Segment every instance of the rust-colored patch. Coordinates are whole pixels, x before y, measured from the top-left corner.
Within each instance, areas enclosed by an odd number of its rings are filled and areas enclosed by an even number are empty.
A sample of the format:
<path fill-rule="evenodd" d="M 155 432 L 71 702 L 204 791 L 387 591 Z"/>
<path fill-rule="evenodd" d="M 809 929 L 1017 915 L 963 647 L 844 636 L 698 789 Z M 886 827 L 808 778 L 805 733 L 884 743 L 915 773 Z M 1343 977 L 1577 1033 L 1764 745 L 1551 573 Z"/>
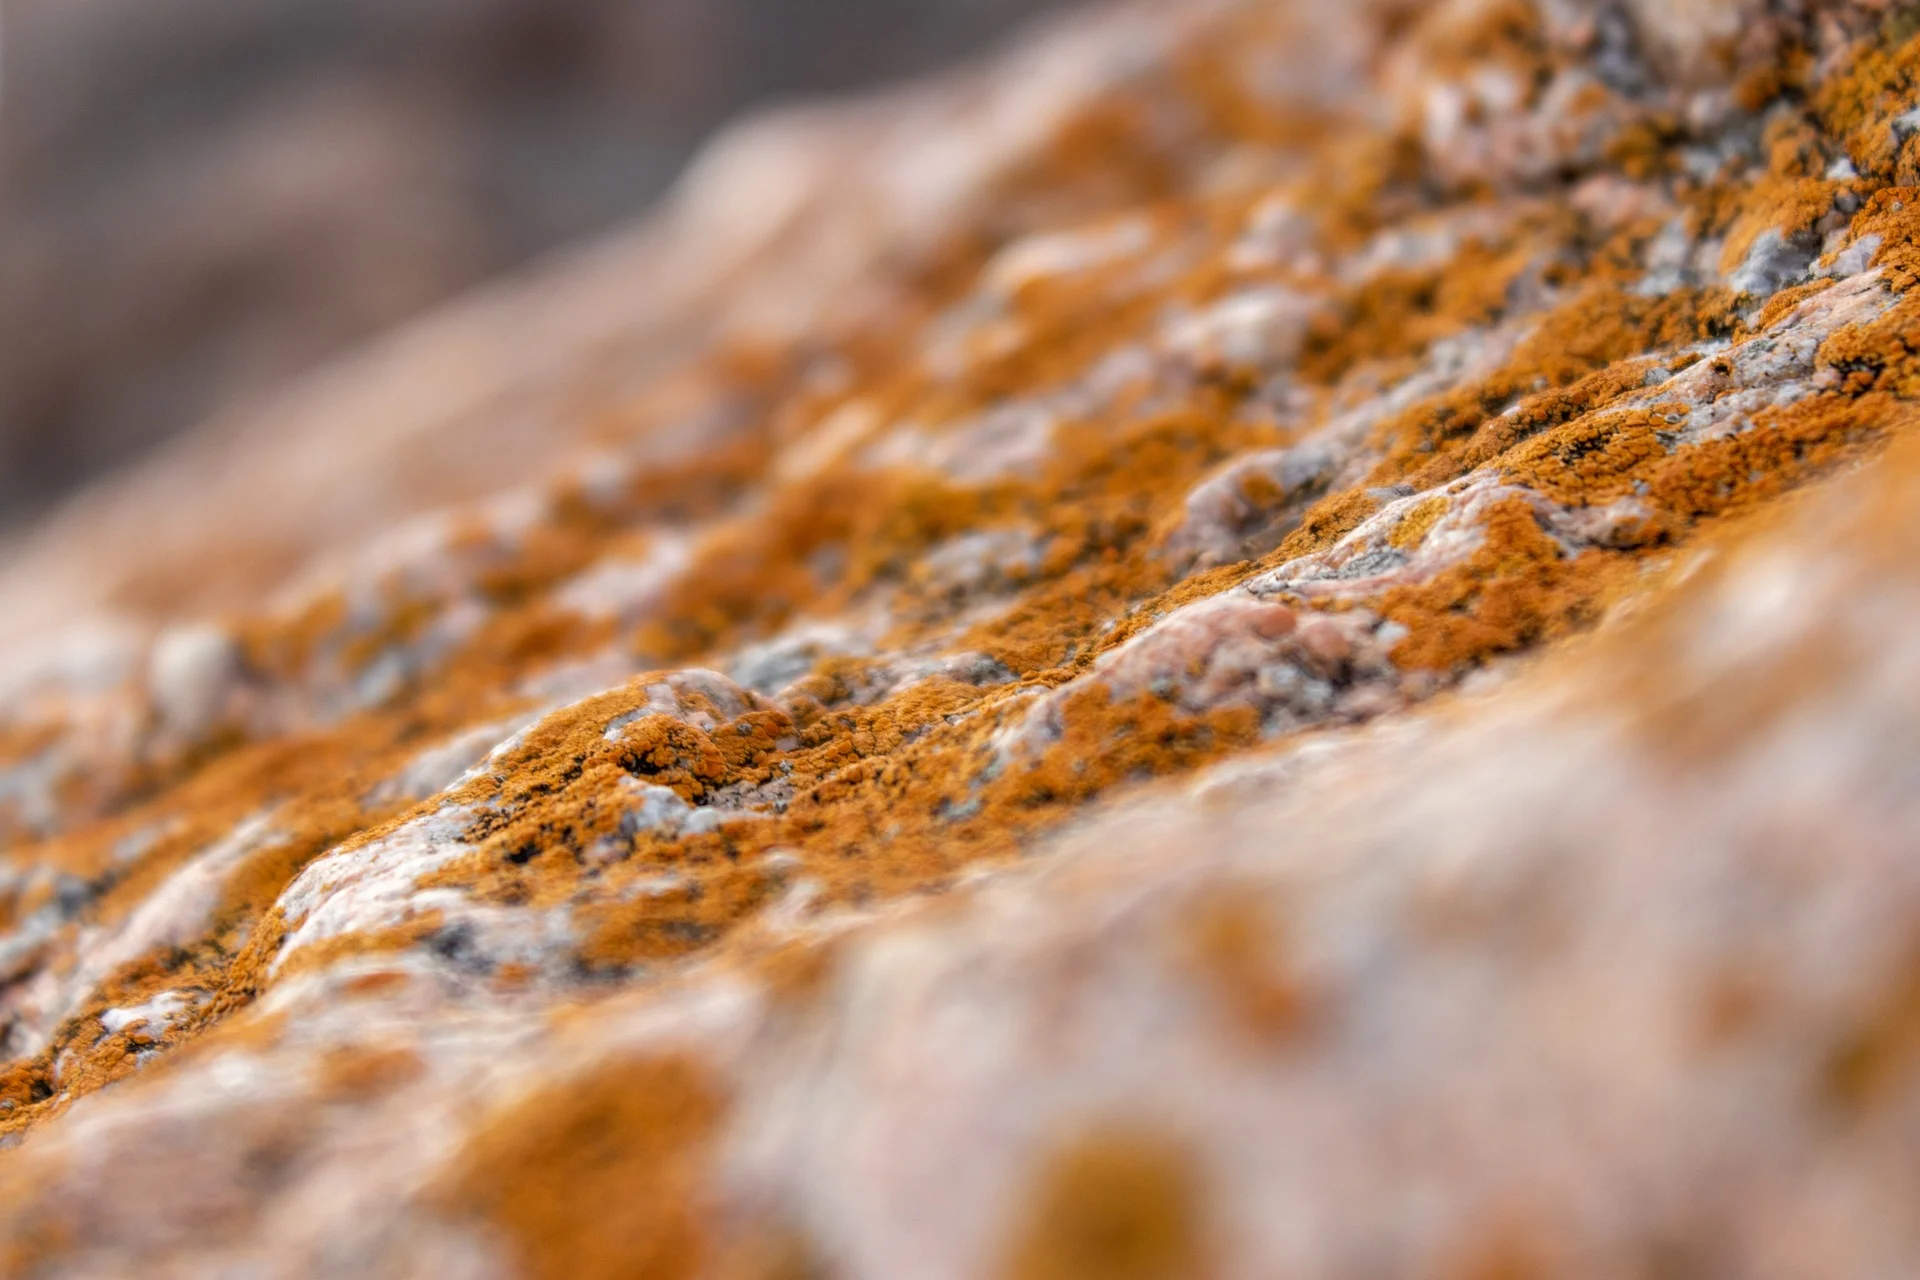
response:
<path fill-rule="evenodd" d="M 1920 956 L 1898 969 L 1886 989 L 1878 994 L 1854 1025 L 1845 1031 L 1827 1053 L 1820 1081 L 1822 1096 L 1831 1104 L 1853 1115 L 1866 1113 L 1902 1088 L 1910 1089 L 1920 1073 Z"/>
<path fill-rule="evenodd" d="M 1394 649 L 1394 660 L 1408 667 L 1444 671 L 1563 635 L 1598 616 L 1598 607 L 1626 567 L 1622 557 L 1597 551 L 1572 559 L 1542 530 L 1530 505 L 1514 497 L 1493 503 L 1485 517 L 1483 543 L 1461 564 L 1445 569 L 1423 584 L 1390 588 L 1381 599 L 1381 613 L 1408 628 L 1410 634 Z"/>
<path fill-rule="evenodd" d="M 1234 1025 L 1257 1045 L 1280 1045 L 1309 1029 L 1317 1000 L 1309 982 L 1291 969 L 1282 915 L 1260 899 L 1221 893 L 1196 903 L 1187 919 L 1185 944 L 1195 969 Z"/>
<path fill-rule="evenodd" d="M 555 1083 L 550 1089 L 509 1106 L 483 1122 L 433 1197 L 449 1215 L 476 1217 L 504 1236 L 524 1274 L 537 1280 L 621 1280 L 636 1276 L 666 1280 L 699 1275 L 712 1251 L 705 1206 L 708 1145 L 725 1112 L 725 1095 L 701 1065 L 681 1057 L 604 1063 L 584 1078 Z"/>
<path fill-rule="evenodd" d="M 1002 1274 L 1009 1280 L 1196 1280 L 1210 1274 L 1203 1191 L 1190 1161 L 1176 1143 L 1126 1126 L 1099 1130 L 1057 1151 L 1042 1169 L 1017 1227 L 1011 1254 Z"/>
<path fill-rule="evenodd" d="M 426 1068 L 415 1049 L 403 1045 L 353 1045 L 342 1046 L 323 1055 L 319 1063 L 320 1085 L 323 1096 L 351 1101 L 372 1098 L 392 1091 L 418 1078 Z"/>

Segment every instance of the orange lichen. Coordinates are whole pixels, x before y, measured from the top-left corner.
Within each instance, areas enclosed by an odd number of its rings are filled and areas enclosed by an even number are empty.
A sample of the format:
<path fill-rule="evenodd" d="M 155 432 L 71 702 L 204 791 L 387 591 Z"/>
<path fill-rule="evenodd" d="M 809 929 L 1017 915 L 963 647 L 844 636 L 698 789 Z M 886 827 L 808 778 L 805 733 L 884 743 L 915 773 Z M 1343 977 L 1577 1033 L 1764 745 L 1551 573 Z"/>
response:
<path fill-rule="evenodd" d="M 1817 127 L 1800 114 L 1783 114 L 1772 119 L 1763 142 L 1766 152 L 1766 172 L 1740 193 L 1720 258 L 1722 269 L 1731 272 L 1745 259 L 1760 235 L 1771 230 L 1786 240 L 1812 235 L 1835 209 L 1837 199 L 1851 192 L 1851 184 L 1822 176 L 1827 165 Z"/>
<path fill-rule="evenodd" d="M 1598 505 L 1633 493 L 1639 475 L 1668 453 L 1658 434 L 1666 419 L 1655 410 L 1612 414 L 1593 414 L 1547 432 L 1511 449 L 1501 460 L 1505 476 L 1568 506 Z"/>
<path fill-rule="evenodd" d="M 0 1244 L 0 1274 L 15 1276 L 31 1275 L 44 1260 L 58 1257 L 72 1248 L 77 1234 L 70 1213 L 44 1213 L 19 1223 Z M 26 1205 L 40 1200 L 42 1187 L 35 1174 L 12 1163 L 0 1162 L 0 1205 Z"/>
<path fill-rule="evenodd" d="M 1913 29 L 1911 13 L 1891 15 L 1879 41 L 1869 45 L 1842 74 L 1833 77 L 1814 89 L 1812 106 L 1825 131 L 1835 138 L 1862 177 L 1913 185 L 1915 176 L 1900 166 L 1906 154 L 1905 140 L 1892 129 L 1890 121 L 1912 107 L 1920 84 L 1920 37 Z"/>
<path fill-rule="evenodd" d="M 1883 1099 L 1895 1084 L 1911 1076 L 1920 1062 L 1920 961 L 1910 960 L 1900 971 L 1896 982 L 1886 991 L 1876 993 L 1871 1005 L 1828 1051 L 1821 1082 L 1826 1100 L 1857 1115 Z"/>
<path fill-rule="evenodd" d="M 319 1063 L 320 1087 L 326 1096 L 348 1100 L 359 1100 L 391 1092 L 421 1076 L 426 1068 L 416 1051 L 404 1045 L 355 1045 L 336 1048 L 323 1056 Z"/>
<path fill-rule="evenodd" d="M 1223 893 L 1197 902 L 1185 923 L 1186 935 L 1182 940 L 1195 969 L 1234 1025 L 1262 1047 L 1283 1044 L 1309 1028 L 1315 997 L 1306 980 L 1290 971 L 1285 949 L 1285 930 L 1279 926 L 1277 914 L 1257 899 Z"/>
<path fill-rule="evenodd" d="M 1404 551 L 1419 545 L 1437 522 L 1448 512 L 1449 505 L 1444 495 L 1435 495 L 1422 500 L 1410 509 L 1394 528 L 1389 536 L 1389 544 Z"/>
<path fill-rule="evenodd" d="M 606 1063 L 585 1079 L 572 1080 L 508 1106 L 484 1121 L 435 1197 L 446 1213 L 478 1218 L 503 1235 L 524 1274 L 537 1280 L 611 1280 L 638 1275 L 666 1280 L 699 1275 L 713 1248 L 702 1225 L 701 1191 L 711 1135 L 725 1114 L 725 1095 L 698 1062 L 677 1058 Z"/>
<path fill-rule="evenodd" d="M 1465 561 L 1441 571 L 1423 584 L 1391 587 L 1380 600 L 1380 612 L 1410 631 L 1392 653 L 1395 661 L 1407 667 L 1444 671 L 1565 634 L 1596 617 L 1600 601 L 1621 576 L 1624 556 L 1596 550 L 1571 558 L 1541 528 L 1530 504 L 1510 497 L 1490 505 L 1483 522 L 1483 542 Z"/>
<path fill-rule="evenodd" d="M 1179 1147 L 1163 1138 L 1127 1126 L 1096 1131 L 1058 1151 L 1041 1171 L 1003 1273 L 1010 1280 L 1196 1280 L 1210 1273 L 1201 1191 L 1195 1170 Z"/>

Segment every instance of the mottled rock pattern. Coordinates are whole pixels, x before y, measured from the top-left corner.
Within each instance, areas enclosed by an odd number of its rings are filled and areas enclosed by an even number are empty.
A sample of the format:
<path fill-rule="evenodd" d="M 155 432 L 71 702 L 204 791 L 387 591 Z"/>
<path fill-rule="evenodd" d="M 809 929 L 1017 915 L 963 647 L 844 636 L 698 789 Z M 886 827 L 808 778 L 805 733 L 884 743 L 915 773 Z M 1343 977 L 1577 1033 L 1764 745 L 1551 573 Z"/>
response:
<path fill-rule="evenodd" d="M 986 76 L 843 117 L 769 126 L 715 159 L 655 237 L 386 347 L 234 444 L 230 478 L 150 545 L 108 546 L 79 514 L 46 531 L 0 586 L 23 603 L 57 578 L 66 594 L 11 624 L 0 879 L 0 1258 L 21 1274 L 1045 1277 L 1905 1276 L 1920 1266 L 1920 841 L 1920 525 L 1920 148 L 1920 22 L 1885 4 L 1224 3 L 1095 13 Z M 206 438 L 83 509 L 107 524 L 164 508 Z M 451 391 L 441 357 L 469 341 L 528 357 Z M 343 487 L 421 465 L 422 483 L 341 497 L 294 484 L 296 460 Z M 234 564 L 214 552 L 256 532 L 272 552 Z M 472 456 L 464 481 L 422 465 L 436 450 Z"/>

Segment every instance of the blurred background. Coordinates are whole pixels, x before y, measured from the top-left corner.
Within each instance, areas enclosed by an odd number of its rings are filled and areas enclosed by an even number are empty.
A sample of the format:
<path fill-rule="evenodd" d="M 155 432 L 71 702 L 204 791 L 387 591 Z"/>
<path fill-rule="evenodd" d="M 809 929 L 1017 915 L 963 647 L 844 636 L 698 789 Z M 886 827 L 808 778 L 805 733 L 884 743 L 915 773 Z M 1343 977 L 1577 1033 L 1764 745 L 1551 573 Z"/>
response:
<path fill-rule="evenodd" d="M 851 90 L 919 73 L 976 52 L 1052 0 L 0 0 L 0 531 L 19 524 L 92 475 L 132 460 L 170 434 L 257 394 L 463 288 L 636 214 L 665 189 L 710 131 L 744 109 L 802 96 Z"/>

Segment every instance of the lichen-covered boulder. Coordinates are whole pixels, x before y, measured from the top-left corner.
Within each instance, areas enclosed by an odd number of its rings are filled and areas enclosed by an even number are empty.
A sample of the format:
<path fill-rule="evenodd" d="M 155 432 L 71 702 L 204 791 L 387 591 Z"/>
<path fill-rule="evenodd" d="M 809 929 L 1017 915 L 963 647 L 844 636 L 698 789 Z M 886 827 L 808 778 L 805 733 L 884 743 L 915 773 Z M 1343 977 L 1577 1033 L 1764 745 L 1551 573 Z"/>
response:
<path fill-rule="evenodd" d="M 0 579 L 0 1268 L 19 1275 L 1123 1277 L 1907 1276 L 1920 1261 L 1920 342 L 1920 22 L 1899 4 L 1228 0 L 1089 13 L 982 69 L 881 102 L 772 120 L 724 141 L 658 222 L 433 321 L 96 492 L 19 544 Z"/>

